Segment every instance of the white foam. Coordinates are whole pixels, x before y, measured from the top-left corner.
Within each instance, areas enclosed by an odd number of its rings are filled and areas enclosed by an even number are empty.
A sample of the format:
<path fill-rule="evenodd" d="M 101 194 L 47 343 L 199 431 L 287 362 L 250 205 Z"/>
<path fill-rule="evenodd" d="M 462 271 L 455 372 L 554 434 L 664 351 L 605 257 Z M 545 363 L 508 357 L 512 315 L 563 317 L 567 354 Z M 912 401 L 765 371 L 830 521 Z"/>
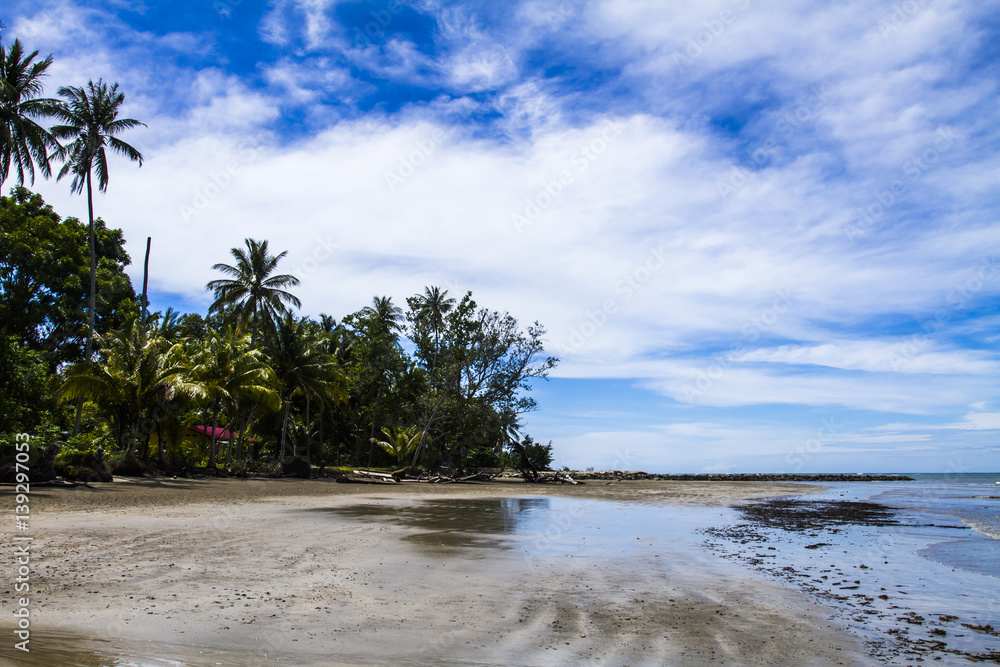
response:
<path fill-rule="evenodd" d="M 961 519 L 962 523 L 968 526 L 975 531 L 986 536 L 996 540 L 1000 540 L 1000 528 L 983 523 L 978 521 L 965 519 Z M 996 518 L 1000 519 L 1000 515 Z"/>

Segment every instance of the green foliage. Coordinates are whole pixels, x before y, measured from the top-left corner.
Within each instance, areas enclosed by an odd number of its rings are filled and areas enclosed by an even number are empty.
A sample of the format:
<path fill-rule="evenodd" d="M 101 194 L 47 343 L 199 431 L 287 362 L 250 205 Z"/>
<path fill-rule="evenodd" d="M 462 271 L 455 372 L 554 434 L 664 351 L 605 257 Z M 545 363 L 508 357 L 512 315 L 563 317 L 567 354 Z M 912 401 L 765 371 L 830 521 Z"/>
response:
<path fill-rule="evenodd" d="M 10 197 L 0 197 L 0 332 L 16 338 L 31 349 L 43 353 L 52 370 L 60 364 L 82 360 L 85 335 L 87 296 L 89 280 L 89 245 L 87 228 L 73 217 L 63 221 L 40 196 L 20 187 L 14 189 Z M 120 327 L 138 313 L 134 291 L 124 268 L 130 263 L 121 230 L 109 230 L 99 218 L 95 223 L 98 297 L 95 325 L 97 332 L 106 332 Z"/>
<path fill-rule="evenodd" d="M 55 468 L 58 475 L 70 480 L 86 480 L 92 476 L 96 448 L 87 447 L 82 449 L 78 449 L 72 445 L 68 445 L 60 450 L 55 459 Z"/>
<path fill-rule="evenodd" d="M 38 51 L 28 53 L 19 40 L 15 40 L 9 48 L 0 43 L 0 183 L 5 182 L 13 167 L 16 172 L 18 184 L 24 184 L 26 175 L 33 184 L 36 164 L 43 176 L 50 176 L 50 151 L 58 150 L 58 144 L 50 132 L 35 121 L 54 114 L 57 104 L 54 100 L 39 97 L 43 86 L 42 81 L 52 63 L 52 55 L 37 61 Z"/>
<path fill-rule="evenodd" d="M 247 237 L 245 241 L 246 249 L 233 248 L 231 252 L 236 261 L 232 266 L 220 262 L 211 267 L 230 277 L 211 281 L 206 285 L 214 294 L 216 300 L 209 309 L 211 313 L 226 311 L 234 322 L 244 328 L 250 327 L 255 345 L 258 330 L 262 328 L 267 332 L 272 332 L 280 319 L 288 312 L 287 305 L 301 306 L 300 300 L 284 288 L 298 285 L 298 278 L 288 274 L 275 274 L 278 262 L 287 255 L 287 250 L 275 255 L 270 254 L 267 241 L 258 241 Z"/>
<path fill-rule="evenodd" d="M 16 431 L 8 433 L 0 434 L 0 468 L 13 467 L 16 460 L 17 449 L 16 444 L 24 439 L 18 440 Z M 35 465 L 55 436 L 47 437 L 45 433 L 40 436 L 33 433 L 27 433 L 32 437 L 28 440 L 29 446 L 29 466 Z"/>
<path fill-rule="evenodd" d="M 126 130 L 145 125 L 141 122 L 128 118 L 119 118 L 119 113 L 124 102 L 124 96 L 116 83 L 109 85 L 100 80 L 90 82 L 84 87 L 61 87 L 58 92 L 63 101 L 52 107 L 51 112 L 63 123 L 52 128 L 52 134 L 59 140 L 70 140 L 63 147 L 61 154 L 66 160 L 57 178 L 72 175 L 71 191 L 81 194 L 86 187 L 89 198 L 92 171 L 96 175 L 98 188 L 102 191 L 107 191 L 109 176 L 107 156 L 109 150 L 141 165 L 144 158 L 135 148 L 115 136 Z"/>
<path fill-rule="evenodd" d="M 474 468 L 497 468 L 502 466 L 501 454 L 493 447 L 484 446 L 471 449 L 468 452 L 466 460 L 467 465 Z"/>
<path fill-rule="evenodd" d="M 101 355 L 100 361 L 78 363 L 67 369 L 57 392 L 61 401 L 84 399 L 96 402 L 116 427 L 117 442 L 124 444 L 129 459 L 134 458 L 136 441 L 143 413 L 158 400 L 169 401 L 176 394 L 203 395 L 203 387 L 182 376 L 185 368 L 180 357 L 180 347 L 155 336 L 155 331 L 134 320 L 122 330 L 96 337 Z"/>
<path fill-rule="evenodd" d="M 381 430 L 387 440 L 370 439 L 377 445 L 394 458 L 401 464 L 415 451 L 422 433 L 415 425 L 407 428 L 393 428 L 385 427 Z"/>
<path fill-rule="evenodd" d="M 29 349 L 12 336 L 0 336 L 0 366 L 4 371 L 0 376 L 0 433 L 23 432 L 32 432 L 47 419 L 50 413 L 55 412 L 56 406 L 47 389 L 48 368 L 41 355 Z"/>
<path fill-rule="evenodd" d="M 550 470 L 553 457 L 552 446 L 551 441 L 547 446 L 535 442 L 528 436 L 522 444 L 529 459 L 537 470 Z"/>
<path fill-rule="evenodd" d="M 545 377 L 557 360 L 541 357 L 543 329 L 538 324 L 522 329 L 511 315 L 480 308 L 469 293 L 457 301 L 434 286 L 407 300 L 406 315 L 385 296 L 340 321 L 324 314 L 317 320 L 293 317 L 287 309 L 299 301 L 284 289 L 296 280 L 275 271 L 284 253 L 270 254 L 266 243 L 247 239 L 246 249 L 234 249 L 235 266 L 215 265 L 229 276 L 209 284 L 217 296 L 210 314 L 151 313 L 145 323 L 138 321 L 134 292 L 122 269 L 128 264 L 119 231 L 109 231 L 97 220 L 100 294 L 96 324 L 97 357 L 83 360 L 88 282 L 88 230 L 74 219 L 64 221 L 37 196 L 22 188 L 0 201 L 0 290 L 0 431 L 63 431 L 74 422 L 72 404 L 83 398 L 80 433 L 72 437 L 56 463 L 66 475 L 84 476 L 99 446 L 119 474 L 138 474 L 154 465 L 161 470 L 183 472 L 214 465 L 219 448 L 185 437 L 184 425 L 218 426 L 236 434 L 225 441 L 225 467 L 236 474 L 278 474 L 277 463 L 289 455 L 337 465 L 398 467 L 402 465 L 494 467 L 511 463 L 513 441 L 539 469 L 551 464 L 551 449 L 516 435 L 518 416 L 536 407 L 527 394 L 531 378 Z"/>

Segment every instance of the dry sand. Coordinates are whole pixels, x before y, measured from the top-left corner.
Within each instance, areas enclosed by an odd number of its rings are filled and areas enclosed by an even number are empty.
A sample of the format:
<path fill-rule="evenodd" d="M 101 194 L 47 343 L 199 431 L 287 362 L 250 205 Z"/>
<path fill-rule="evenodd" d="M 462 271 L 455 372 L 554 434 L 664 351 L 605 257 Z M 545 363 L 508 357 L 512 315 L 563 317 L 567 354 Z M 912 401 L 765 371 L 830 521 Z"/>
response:
<path fill-rule="evenodd" d="M 138 664 L 162 664 L 154 658 L 171 658 L 190 665 L 320 664 L 693 665 L 849 665 L 870 663 L 857 639 L 826 620 L 830 612 L 796 592 L 704 553 L 660 551 L 619 558 L 521 558 L 502 548 L 427 551 L 404 539 L 417 531 L 403 525 L 361 521 L 308 510 L 367 504 L 416 505 L 429 498 L 516 497 L 555 495 L 622 502 L 720 506 L 749 498 L 808 492 L 818 487 L 768 483 L 629 482 L 530 487 L 518 482 L 443 486 L 419 484 L 380 486 L 337 484 L 323 480 L 128 480 L 86 488 L 33 490 L 32 654 L 13 652 L 13 632 L 3 625 L 0 661 L 28 665 L 101 665 L 108 655 L 129 656 Z M 12 611 L 13 575 L 0 582 L 4 619 Z"/>

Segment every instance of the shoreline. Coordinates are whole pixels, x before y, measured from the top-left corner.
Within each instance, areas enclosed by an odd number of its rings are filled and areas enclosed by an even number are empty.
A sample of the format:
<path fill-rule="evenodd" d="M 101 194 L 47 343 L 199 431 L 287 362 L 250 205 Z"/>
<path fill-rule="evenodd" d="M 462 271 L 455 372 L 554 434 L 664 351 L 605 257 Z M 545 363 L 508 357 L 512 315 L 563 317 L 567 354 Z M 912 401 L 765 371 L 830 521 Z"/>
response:
<path fill-rule="evenodd" d="M 622 480 L 614 481 L 591 481 L 578 485 L 556 484 L 528 484 L 517 478 L 500 478 L 487 482 L 473 482 L 458 484 L 431 484 L 416 482 L 393 484 L 341 484 L 331 477 L 306 480 L 290 478 L 207 478 L 120 477 L 111 482 L 72 486 L 32 486 L 31 498 L 39 512 L 64 511 L 128 510 L 141 507 L 169 506 L 216 502 L 246 502 L 267 499 L 377 495 L 385 494 L 412 497 L 436 495 L 516 495 L 559 496 L 646 503 L 694 503 L 707 505 L 726 506 L 734 502 L 779 496 L 820 493 L 828 487 L 778 482 Z M 0 497 L 8 491 L 0 486 Z"/>
<path fill-rule="evenodd" d="M 565 531 L 622 529 L 620 502 L 633 505 L 633 514 L 656 518 L 671 536 L 746 499 L 818 493 L 823 487 L 772 483 L 629 482 L 572 486 L 496 482 L 471 485 L 405 484 L 373 487 L 320 480 L 122 480 L 94 488 L 34 490 L 37 587 L 33 626 L 39 641 L 77 646 L 82 655 L 96 641 L 107 650 L 151 652 L 154 657 L 194 658 L 175 654 L 181 646 L 200 647 L 221 664 L 242 664 L 265 653 L 286 655 L 291 664 L 335 664 L 339 655 L 373 664 L 569 664 L 595 661 L 610 664 L 866 664 L 862 643 L 828 619 L 831 611 L 798 591 L 721 561 L 687 539 L 648 540 L 649 528 L 636 523 L 634 537 L 618 536 L 611 546 L 628 543 L 633 552 L 623 555 L 607 548 L 598 554 L 575 544 L 569 553 L 541 551 L 526 559 L 516 554 L 526 544 L 500 536 L 497 543 L 425 553 L 412 538 L 447 534 L 395 523 L 345 518 L 342 511 L 358 506 L 385 512 L 437 503 L 516 503 L 530 495 L 541 508 L 539 520 L 567 519 Z M 10 611 L 11 582 L 4 582 L 3 610 Z"/>

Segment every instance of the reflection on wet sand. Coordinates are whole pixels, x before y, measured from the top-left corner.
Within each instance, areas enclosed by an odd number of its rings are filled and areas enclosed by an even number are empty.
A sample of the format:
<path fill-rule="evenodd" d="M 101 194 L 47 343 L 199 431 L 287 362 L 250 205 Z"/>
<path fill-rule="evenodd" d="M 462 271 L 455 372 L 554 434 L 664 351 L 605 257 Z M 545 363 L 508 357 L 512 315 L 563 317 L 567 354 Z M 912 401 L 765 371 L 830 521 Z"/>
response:
<path fill-rule="evenodd" d="M 363 503 L 311 510 L 363 522 L 377 521 L 405 527 L 419 531 L 401 538 L 426 550 L 435 551 L 468 548 L 504 549 L 510 547 L 508 537 L 527 533 L 542 515 L 550 509 L 551 499 L 542 497 L 536 498 L 517 498 L 430 499 L 413 505 Z"/>
<path fill-rule="evenodd" d="M 96 639 L 69 632 L 33 631 L 31 635 L 30 652 L 18 651 L 6 646 L 0 649 L 0 665 L 15 665 L 22 667 L 178 667 L 209 665 L 216 667 L 270 667 L 275 665 L 289 667 L 351 667 L 362 664 L 377 666 L 425 667 L 429 664 L 424 660 L 399 657 L 388 660 L 381 660 L 370 655 L 355 655 L 340 653 L 320 655 L 306 653 L 256 652 L 183 645 L 165 642 Z M 450 666 L 473 664 L 436 660 L 435 664 Z"/>

